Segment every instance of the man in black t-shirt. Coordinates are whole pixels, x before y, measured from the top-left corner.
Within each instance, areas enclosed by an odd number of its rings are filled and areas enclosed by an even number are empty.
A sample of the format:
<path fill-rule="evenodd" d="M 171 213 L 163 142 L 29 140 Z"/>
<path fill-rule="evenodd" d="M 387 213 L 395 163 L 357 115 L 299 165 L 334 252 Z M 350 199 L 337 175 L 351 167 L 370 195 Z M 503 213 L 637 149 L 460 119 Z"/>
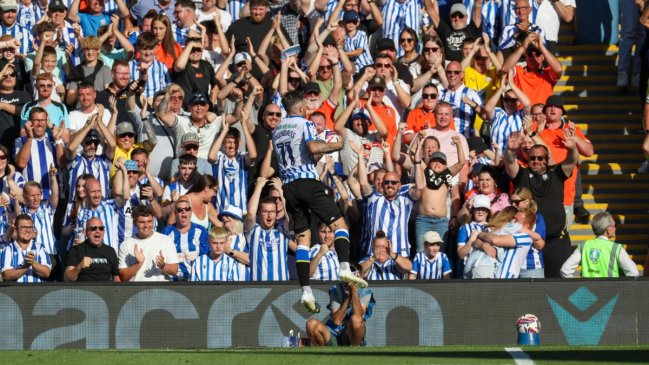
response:
<path fill-rule="evenodd" d="M 481 33 L 480 29 L 482 20 L 482 16 L 481 12 L 482 6 L 482 0 L 475 0 L 475 4 L 471 19 L 471 23 L 467 23 L 468 17 L 467 7 L 460 3 L 453 4 L 450 11 L 450 24 L 440 18 L 439 10 L 430 12 L 432 23 L 436 30 L 444 45 L 446 60 L 462 62 L 462 42 L 467 38 L 471 38 L 475 39 L 481 37 Z M 437 0 L 432 6 L 437 7 Z"/>
<path fill-rule="evenodd" d="M 566 158 L 560 165 L 548 166 L 549 154 L 548 148 L 543 145 L 533 145 L 528 153 L 529 167 L 521 167 L 516 159 L 516 152 L 522 143 L 524 135 L 515 133 L 508 138 L 507 145 L 507 150 L 504 155 L 505 167 L 507 174 L 514 183 L 515 187 L 527 187 L 531 192 L 534 200 L 538 206 L 538 212 L 544 217 L 546 225 L 546 242 L 543 252 L 545 277 L 560 277 L 560 271 L 563 264 L 570 256 L 572 252 L 570 240 L 567 228 L 565 211 L 563 207 L 564 183 L 572 174 L 575 166 L 579 159 L 579 154 L 576 147 L 574 131 L 566 130 L 563 144 L 569 150 Z"/>
<path fill-rule="evenodd" d="M 112 281 L 119 282 L 118 258 L 115 250 L 111 247 L 102 243 L 105 231 L 105 224 L 98 218 L 94 217 L 87 221 L 85 232 L 86 239 L 83 243 L 72 247 L 69 253 L 66 270 L 64 276 L 65 281 L 107 282 Z"/>
<path fill-rule="evenodd" d="M 185 97 L 184 102 L 185 109 L 189 109 L 189 98 L 193 93 L 198 92 L 209 95 L 213 105 L 216 101 L 218 91 L 214 68 L 209 62 L 202 59 L 203 49 L 200 35 L 194 31 L 189 31 L 186 46 L 174 63 L 173 68 L 173 78 L 178 85 L 183 89 Z"/>
<path fill-rule="evenodd" d="M 16 85 L 16 75 L 14 67 L 8 64 L 0 70 L 0 144 L 6 147 L 13 152 L 15 139 L 19 137 L 20 129 L 20 115 L 23 105 L 31 101 L 31 97 L 27 92 L 20 90 L 13 90 Z"/>

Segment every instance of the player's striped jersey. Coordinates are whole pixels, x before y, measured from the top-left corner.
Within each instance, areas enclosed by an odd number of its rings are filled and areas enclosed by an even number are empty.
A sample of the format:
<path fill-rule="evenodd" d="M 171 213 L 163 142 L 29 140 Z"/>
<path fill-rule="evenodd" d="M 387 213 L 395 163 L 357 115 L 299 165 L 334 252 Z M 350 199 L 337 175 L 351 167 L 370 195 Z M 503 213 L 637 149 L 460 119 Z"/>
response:
<path fill-rule="evenodd" d="M 448 89 L 443 90 L 440 97 L 440 101 L 446 102 L 452 105 L 453 113 L 456 129 L 456 130 L 467 138 L 472 137 L 474 125 L 476 115 L 474 109 L 466 103 L 464 103 L 463 98 L 467 97 L 475 103 L 479 105 L 484 104 L 478 93 L 474 90 L 469 88 L 462 84 L 455 92 Z"/>
<path fill-rule="evenodd" d="M 520 273 L 521 267 L 526 260 L 528 252 L 532 244 L 532 240 L 528 234 L 524 233 L 515 233 L 513 236 L 516 242 L 516 247 L 506 248 L 499 250 L 498 258 L 500 262 L 497 268 L 496 274 L 496 278 L 507 279 L 518 278 Z"/>
<path fill-rule="evenodd" d="M 333 281 L 338 281 L 339 266 L 339 262 L 338 257 L 332 246 L 327 253 L 322 256 L 314 274 L 310 277 L 312 280 Z M 312 261 L 320 249 L 321 244 L 316 244 L 311 247 L 309 255 Z"/>
<path fill-rule="evenodd" d="M 193 263 L 191 269 L 191 281 L 234 281 L 233 274 L 236 269 L 237 261 L 224 254 L 216 261 L 211 258 L 207 253 L 199 256 Z"/>
<path fill-rule="evenodd" d="M 385 281 L 402 280 L 404 276 L 398 271 L 397 266 L 395 261 L 390 258 L 388 258 L 385 262 L 381 263 L 377 261 L 374 262 L 366 276 L 366 280 L 380 280 Z M 372 256 L 368 256 L 359 262 L 361 263 L 367 261 Z"/>
<path fill-rule="evenodd" d="M 174 243 L 178 255 L 179 267 L 178 274 L 174 277 L 174 281 L 183 280 L 190 280 L 192 265 L 198 256 L 209 253 L 208 234 L 205 228 L 196 224 L 192 223 L 187 233 L 182 234 L 175 225 L 170 225 L 164 228 L 161 233 L 170 237 Z"/>
<path fill-rule="evenodd" d="M 216 162 L 212 165 L 213 175 L 219 182 L 217 195 L 218 211 L 222 211 L 229 206 L 234 206 L 241 209 L 245 215 L 247 211 L 247 197 L 248 167 L 246 164 L 246 157 L 247 153 L 240 153 L 232 159 L 228 158 L 222 151 L 218 151 Z"/>
<path fill-rule="evenodd" d="M 400 191 L 395 199 L 391 201 L 374 191 L 371 195 L 365 197 L 367 211 L 366 212 L 367 221 L 364 224 L 370 223 L 371 231 L 370 243 L 378 230 L 384 231 L 391 242 L 391 247 L 393 252 L 405 257 L 408 257 L 410 253 L 410 244 L 408 238 L 408 221 L 415 202 L 409 195 L 409 190 L 413 185 L 409 184 L 401 187 Z M 371 255 L 372 246 L 369 243 L 367 255 Z"/>
<path fill-rule="evenodd" d="M 253 228 L 247 233 L 247 237 L 250 253 L 251 281 L 285 281 L 289 280 L 289 274 L 287 264 L 287 254 L 289 241 L 287 237 L 274 228 L 267 230 L 263 229 L 259 224 L 255 224 Z"/>
<path fill-rule="evenodd" d="M 314 123 L 301 116 L 288 116 L 282 120 L 272 132 L 274 152 L 277 156 L 279 167 L 279 176 L 284 184 L 300 179 L 318 179 L 318 175 L 313 157 L 306 144 L 311 141 L 317 140 L 317 131 Z"/>
<path fill-rule="evenodd" d="M 421 252 L 414 257 L 411 273 L 416 275 L 416 279 L 429 280 L 433 280 L 442 279 L 444 274 L 450 274 L 452 270 L 448 257 L 445 253 L 438 252 L 434 259 L 428 259 L 425 253 Z"/>
<path fill-rule="evenodd" d="M 53 255 L 57 253 L 56 240 L 53 230 L 54 226 L 54 214 L 55 210 L 48 202 L 41 204 L 35 212 L 30 212 L 27 207 L 23 206 L 20 213 L 29 215 L 32 219 L 36 233 L 34 240 L 34 242 L 38 245 L 48 254 Z"/>
<path fill-rule="evenodd" d="M 1 271 L 3 272 L 9 269 L 14 269 L 19 268 L 24 264 L 24 259 L 30 251 L 33 251 L 35 255 L 35 260 L 40 264 L 51 268 L 51 263 L 49 255 L 40 247 L 40 245 L 32 241 L 26 250 L 22 250 L 18 244 L 14 241 L 3 249 L 0 255 L 0 259 Z M 29 267 L 24 275 L 17 279 L 16 282 L 25 283 L 30 283 L 42 282 L 46 281 L 35 274 L 33 267 Z"/>

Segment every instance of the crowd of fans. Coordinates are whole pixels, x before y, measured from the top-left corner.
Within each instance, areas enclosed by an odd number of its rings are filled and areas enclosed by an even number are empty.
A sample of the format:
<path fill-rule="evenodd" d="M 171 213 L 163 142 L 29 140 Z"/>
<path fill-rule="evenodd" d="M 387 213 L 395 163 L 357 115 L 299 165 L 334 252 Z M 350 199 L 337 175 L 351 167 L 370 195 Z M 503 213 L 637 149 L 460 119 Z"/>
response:
<path fill-rule="evenodd" d="M 322 182 L 313 189 L 325 189 L 338 206 L 350 231 L 351 261 L 358 262 L 367 280 L 556 277 L 572 252 L 568 230 L 574 215 L 588 215 L 580 201 L 579 155 L 592 156 L 594 146 L 568 118 L 561 98 L 552 92 L 563 71 L 555 55 L 560 21 L 572 21 L 575 0 L 467 0 L 460 2 L 429 0 L 226 0 L 53 0 L 46 5 L 36 0 L 0 0 L 0 188 L 0 231 L 4 247 L 0 262 L 4 281 L 84 280 L 277 281 L 295 278 L 295 239 L 278 167 L 294 164 L 293 158 L 314 159 Z M 313 220 L 309 273 L 314 280 L 338 280 L 339 262 L 330 225 Z M 290 143 L 278 143 L 274 128 L 297 112 L 308 119 L 308 137 L 331 143 L 330 152 L 292 151 Z M 285 108 L 287 94 L 304 99 L 301 110 Z"/>

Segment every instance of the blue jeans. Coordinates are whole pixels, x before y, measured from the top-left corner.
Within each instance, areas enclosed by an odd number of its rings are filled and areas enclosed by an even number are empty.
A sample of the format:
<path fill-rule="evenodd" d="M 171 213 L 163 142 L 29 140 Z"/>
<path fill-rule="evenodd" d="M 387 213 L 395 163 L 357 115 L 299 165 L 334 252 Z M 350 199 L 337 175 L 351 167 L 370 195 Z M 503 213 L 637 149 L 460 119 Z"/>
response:
<path fill-rule="evenodd" d="M 437 232 L 446 244 L 448 228 L 449 220 L 445 217 L 435 217 L 420 215 L 418 215 L 415 220 L 415 233 L 417 252 L 423 252 L 423 246 L 424 237 L 425 233 L 429 231 L 433 231 Z M 444 244 L 441 249 L 442 253 L 446 245 Z"/>
<path fill-rule="evenodd" d="M 639 24 L 639 18 L 640 14 L 634 0 L 619 0 L 620 16 L 620 21 L 621 25 L 619 47 L 619 51 L 618 74 L 624 73 L 628 75 L 640 72 L 640 61 L 639 52 L 644 40 L 645 34 L 644 26 Z M 636 47 L 636 57 L 632 57 L 632 48 L 635 43 Z"/>

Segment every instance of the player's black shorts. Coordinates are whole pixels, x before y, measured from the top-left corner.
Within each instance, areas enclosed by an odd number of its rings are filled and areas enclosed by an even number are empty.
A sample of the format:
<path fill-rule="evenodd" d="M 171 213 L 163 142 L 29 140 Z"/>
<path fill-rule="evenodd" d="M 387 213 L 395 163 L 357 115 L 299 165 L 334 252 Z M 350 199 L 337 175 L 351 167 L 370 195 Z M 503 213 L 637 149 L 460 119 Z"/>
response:
<path fill-rule="evenodd" d="M 298 179 L 283 186 L 283 191 L 286 202 L 286 209 L 293 224 L 293 229 L 296 234 L 309 230 L 311 226 L 309 218 L 312 212 L 323 222 L 329 225 L 343 216 L 334 200 L 327 194 L 327 187 L 320 181 L 313 179 Z"/>

